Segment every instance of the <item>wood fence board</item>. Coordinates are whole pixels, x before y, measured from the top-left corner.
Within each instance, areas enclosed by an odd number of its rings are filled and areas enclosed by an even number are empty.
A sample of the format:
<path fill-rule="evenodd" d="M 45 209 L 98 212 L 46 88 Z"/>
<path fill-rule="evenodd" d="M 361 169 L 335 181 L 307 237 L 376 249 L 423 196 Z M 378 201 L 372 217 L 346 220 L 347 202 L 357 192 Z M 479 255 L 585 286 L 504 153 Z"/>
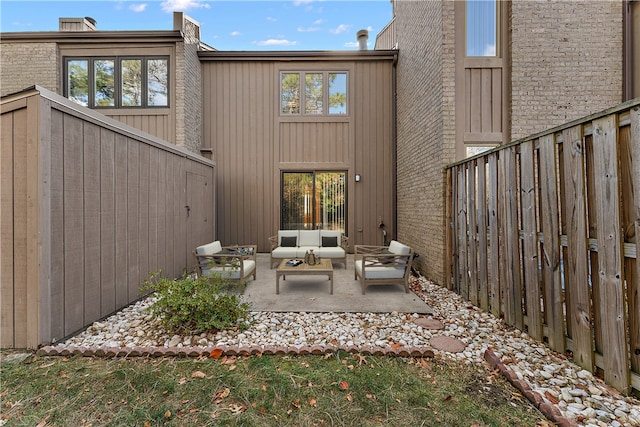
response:
<path fill-rule="evenodd" d="M 451 172 L 451 169 L 445 169 L 445 183 L 446 187 L 445 196 L 445 226 L 447 227 L 447 231 L 445 235 L 445 257 L 444 261 L 445 271 L 445 286 L 451 291 L 453 281 L 452 276 L 454 269 L 452 265 L 453 260 L 456 259 L 452 239 L 454 227 L 452 211 L 453 206 L 452 189 L 456 187 L 452 180 L 454 176 Z"/>
<path fill-rule="evenodd" d="M 128 222 L 128 172 L 129 168 L 128 151 L 128 139 L 122 135 L 116 135 L 114 147 L 115 168 L 114 187 L 115 210 L 114 214 L 115 226 L 115 298 L 116 310 L 124 307 L 128 302 L 128 275 L 129 270 L 128 247 L 128 233 L 129 229 Z"/>
<path fill-rule="evenodd" d="M 468 247 L 467 238 L 467 208 L 466 199 L 467 195 L 466 190 L 467 185 L 466 174 L 466 167 L 463 165 L 458 168 L 458 194 L 457 213 L 458 219 L 457 223 L 458 255 L 459 259 L 458 268 L 457 287 L 459 292 L 463 299 L 468 300 L 468 284 L 467 251 Z"/>
<path fill-rule="evenodd" d="M 159 155 L 159 150 L 151 150 L 149 160 L 149 190 L 148 188 L 149 200 L 148 229 L 149 236 L 148 239 L 148 253 L 149 257 L 148 266 L 148 272 L 156 273 L 160 268 L 158 261 L 158 213 L 161 209 L 158 202 L 159 192 L 159 164 L 160 160 Z"/>
<path fill-rule="evenodd" d="M 476 200 L 477 208 L 477 221 L 478 233 L 477 237 L 478 245 L 478 281 L 479 303 L 481 308 L 486 311 L 489 310 L 488 287 L 488 272 L 487 268 L 488 258 L 487 247 L 488 249 L 487 232 L 487 215 L 486 184 L 487 186 L 486 173 L 487 168 L 484 158 L 478 160 L 477 170 L 478 172 L 478 179 L 477 183 L 478 195 Z"/>
<path fill-rule="evenodd" d="M 477 210 L 476 203 L 476 163 L 472 161 L 468 163 L 467 176 L 468 181 L 467 186 L 467 192 L 468 196 L 467 203 L 468 227 L 468 256 L 467 267 L 469 272 L 468 289 L 468 296 L 471 303 L 477 306 L 478 302 L 477 262 L 477 233 L 476 214 Z"/>
<path fill-rule="evenodd" d="M 630 171 L 632 171 L 632 185 L 634 189 L 633 210 L 633 221 L 635 232 L 636 259 L 627 261 L 631 264 L 629 271 L 636 271 L 633 275 L 633 280 L 628 279 L 628 286 L 629 322 L 631 358 L 631 370 L 640 375 L 640 255 L 640 212 L 640 107 L 636 107 L 630 110 Z"/>
<path fill-rule="evenodd" d="M 514 325 L 514 319 L 508 311 L 509 307 L 507 307 L 506 301 L 511 293 L 509 288 L 511 284 L 508 278 L 508 257 L 507 253 L 508 247 L 508 239 L 506 235 L 507 193 L 508 180 L 506 172 L 507 166 L 507 156 L 504 151 L 501 151 L 498 161 L 498 186 L 497 199 L 498 203 L 497 210 L 498 242 L 498 274 L 500 285 L 498 298 L 500 305 L 500 312 L 504 317 L 504 321 L 510 325 Z"/>
<path fill-rule="evenodd" d="M 157 199 L 158 207 L 158 221 L 157 225 L 158 229 L 157 240 L 157 262 L 159 267 L 162 268 L 163 276 L 166 277 L 168 270 L 168 261 L 166 247 L 167 224 L 166 220 L 167 216 L 167 211 L 166 207 L 170 206 L 167 202 L 167 160 L 168 154 L 164 151 L 160 151 L 158 161 L 158 183 L 158 195 Z"/>
<path fill-rule="evenodd" d="M 596 198 L 598 199 L 596 212 L 598 233 L 598 267 L 600 279 L 600 299 L 602 303 L 602 315 L 604 370 L 605 381 L 619 390 L 627 390 L 630 383 L 629 371 L 627 367 L 628 359 L 628 347 L 626 333 L 625 296 L 623 290 L 623 276 L 622 243 L 620 211 L 617 144 L 618 140 L 617 119 L 614 115 L 593 121 L 594 134 L 593 148 Z"/>
<path fill-rule="evenodd" d="M 555 351 L 564 352 L 565 348 L 564 340 L 565 336 L 564 327 L 563 302 L 560 266 L 559 215 L 557 184 L 555 139 L 553 134 L 541 137 L 539 141 L 540 172 L 540 193 L 541 219 L 543 236 L 542 253 L 542 265 L 545 290 L 544 300 L 545 316 L 549 334 L 548 338 L 550 347 Z"/>
<path fill-rule="evenodd" d="M 488 198 L 489 226 L 489 262 L 490 266 L 489 270 L 492 274 L 489 278 L 489 301 L 491 312 L 495 317 L 500 317 L 501 313 L 500 306 L 500 294 L 499 253 L 498 205 L 498 152 L 489 155 L 488 163 L 489 179 L 489 194 Z"/>
<path fill-rule="evenodd" d="M 83 189 L 84 219 L 84 295 L 84 316 L 83 325 L 101 317 L 101 278 L 99 262 L 96 266 L 96 260 L 101 260 L 101 239 L 100 228 L 101 214 L 100 177 L 100 156 L 101 148 L 99 127 L 90 123 L 85 123 L 83 127 L 83 178 L 84 184 Z"/>
<path fill-rule="evenodd" d="M 101 129 L 100 142 L 100 231 L 100 317 L 104 317 L 116 310 L 116 222 L 115 217 L 116 213 L 115 190 L 115 135 L 111 130 Z"/>
<path fill-rule="evenodd" d="M 509 318 L 510 323 L 523 331 L 524 327 L 522 312 L 522 290 L 520 256 L 519 244 L 518 205 L 518 183 L 516 165 L 516 151 L 515 147 L 511 147 L 503 151 L 504 160 L 504 174 L 506 181 L 504 204 L 504 233 L 505 247 L 506 251 L 505 256 L 506 267 L 505 276 L 507 281 L 504 294 L 505 302 L 505 321 Z"/>
<path fill-rule="evenodd" d="M 521 198 L 523 243 L 523 279 L 526 298 L 526 307 L 528 334 L 533 338 L 539 341 L 543 341 L 542 314 L 540 308 L 539 260 L 538 251 L 538 232 L 536 212 L 534 152 L 533 141 L 526 141 L 521 146 L 520 152 L 521 172 Z"/>
<path fill-rule="evenodd" d="M 589 286 L 588 245 L 586 214 L 586 206 L 584 158 L 584 148 L 582 126 L 577 126 L 563 131 L 563 139 L 564 183 L 566 226 L 565 233 L 568 237 L 567 256 L 564 262 L 565 282 L 571 298 L 570 307 L 567 311 L 572 320 L 569 327 L 570 335 L 573 341 L 573 359 L 576 364 L 592 372 L 594 368 L 591 308 L 591 298 Z"/>
<path fill-rule="evenodd" d="M 140 244 L 139 237 L 139 194 L 140 178 L 139 174 L 140 166 L 140 144 L 136 141 L 129 139 L 127 141 L 127 264 L 127 301 L 133 300 L 137 297 L 141 274 L 139 258 L 139 250 Z"/>
<path fill-rule="evenodd" d="M 64 286 L 65 290 L 65 336 L 78 331 L 84 324 L 84 235 L 84 204 L 83 181 L 84 172 L 83 167 L 83 121 L 76 117 L 64 114 L 64 144 L 63 148 L 64 156 L 63 162 L 64 184 L 64 220 L 65 282 Z"/>
<path fill-rule="evenodd" d="M 150 183 L 149 185 L 150 173 L 150 147 L 145 144 L 140 144 L 139 149 L 139 165 L 138 218 L 139 223 L 138 228 L 138 249 L 139 253 L 138 258 L 140 275 L 137 283 L 134 284 L 135 289 L 130 289 L 131 292 L 135 292 L 136 296 L 141 296 L 140 287 L 144 280 L 149 277 L 149 218 L 150 214 L 149 195 Z"/>
<path fill-rule="evenodd" d="M 14 261 L 15 257 L 14 248 L 14 207 L 13 196 L 14 192 L 13 183 L 14 168 L 13 159 L 14 144 L 15 144 L 13 133 L 15 112 L 2 114 L 0 124 L 0 169 L 0 271 L 0 348 L 13 348 L 15 335 L 14 312 Z"/>

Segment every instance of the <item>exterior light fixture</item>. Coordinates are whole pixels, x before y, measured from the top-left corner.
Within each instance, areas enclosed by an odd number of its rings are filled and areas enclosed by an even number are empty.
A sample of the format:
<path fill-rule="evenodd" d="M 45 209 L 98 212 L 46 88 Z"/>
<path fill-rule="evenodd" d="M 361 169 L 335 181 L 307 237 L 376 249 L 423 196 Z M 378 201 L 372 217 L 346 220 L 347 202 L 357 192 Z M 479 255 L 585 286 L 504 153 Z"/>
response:
<path fill-rule="evenodd" d="M 355 176 L 355 180 L 356 182 L 360 182 L 361 180 L 361 176 L 360 174 L 356 174 Z"/>

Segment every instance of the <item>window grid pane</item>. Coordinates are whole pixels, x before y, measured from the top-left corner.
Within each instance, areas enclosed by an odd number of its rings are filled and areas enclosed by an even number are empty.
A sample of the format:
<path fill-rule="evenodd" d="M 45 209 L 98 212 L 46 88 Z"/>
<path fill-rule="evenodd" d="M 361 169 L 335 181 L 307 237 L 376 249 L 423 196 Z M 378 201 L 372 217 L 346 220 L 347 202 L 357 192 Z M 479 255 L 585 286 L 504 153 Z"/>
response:
<path fill-rule="evenodd" d="M 305 114 L 316 115 L 323 114 L 323 74 L 319 73 L 307 73 L 305 76 Z"/>
<path fill-rule="evenodd" d="M 84 106 L 89 106 L 89 63 L 87 59 L 79 60 L 69 60 L 67 63 L 67 84 L 68 98 L 73 101 Z"/>
<path fill-rule="evenodd" d="M 281 78 L 281 110 L 282 114 L 300 114 L 300 73 L 282 73 Z"/>
<path fill-rule="evenodd" d="M 168 60 L 164 59 L 149 59 L 147 62 L 147 101 L 149 106 L 168 106 L 168 80 L 169 76 L 168 71 Z"/>
<path fill-rule="evenodd" d="M 138 59 L 126 59 L 121 61 L 121 105 L 126 107 L 141 106 L 142 104 L 142 60 Z"/>
<path fill-rule="evenodd" d="M 466 0 L 466 55 L 480 57 L 495 57 L 497 50 L 497 4 L 496 0 Z"/>
<path fill-rule="evenodd" d="M 334 114 L 343 115 L 347 113 L 347 100 L 346 91 L 347 77 L 346 73 L 329 73 L 329 114 Z"/>
<path fill-rule="evenodd" d="M 100 59 L 94 61 L 94 106 L 104 107 L 115 106 L 115 74 L 114 76 L 115 65 L 113 59 Z"/>

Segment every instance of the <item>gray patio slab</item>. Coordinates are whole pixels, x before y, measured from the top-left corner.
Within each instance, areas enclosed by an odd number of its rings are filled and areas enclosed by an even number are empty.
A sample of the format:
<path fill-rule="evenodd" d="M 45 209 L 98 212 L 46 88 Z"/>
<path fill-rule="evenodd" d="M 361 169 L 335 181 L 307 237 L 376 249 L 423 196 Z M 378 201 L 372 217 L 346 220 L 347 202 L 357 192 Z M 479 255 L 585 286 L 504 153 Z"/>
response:
<path fill-rule="evenodd" d="M 341 264 L 334 263 L 334 294 L 329 294 L 330 284 L 327 276 L 302 276 L 288 275 L 285 280 L 280 279 L 280 294 L 276 294 L 276 267 L 269 269 L 269 254 L 259 253 L 257 257 L 257 280 L 249 280 L 244 295 L 244 300 L 250 303 L 252 311 L 289 312 L 375 312 L 382 313 L 391 312 L 432 314 L 432 309 L 413 292 L 406 293 L 401 285 L 379 285 L 367 287 L 365 296 L 361 294 L 360 284 L 354 277 L 353 255 L 348 255 L 346 268 Z"/>

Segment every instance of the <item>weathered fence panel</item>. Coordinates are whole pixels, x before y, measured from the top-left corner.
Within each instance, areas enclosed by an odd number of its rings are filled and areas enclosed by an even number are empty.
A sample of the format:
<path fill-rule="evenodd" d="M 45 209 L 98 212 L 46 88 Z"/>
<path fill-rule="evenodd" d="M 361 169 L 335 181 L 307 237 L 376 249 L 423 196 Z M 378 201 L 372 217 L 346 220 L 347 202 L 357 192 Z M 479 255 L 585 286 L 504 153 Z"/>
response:
<path fill-rule="evenodd" d="M 214 240 L 214 162 L 188 152 L 87 109 L 42 88 L 35 87 L 2 99 L 2 131 L 0 145 L 0 348 L 32 348 L 61 339 L 114 312 L 142 296 L 141 285 L 151 272 L 162 271 L 165 276 L 176 277 L 193 268 L 192 250 L 198 245 Z M 196 185 L 188 186 L 188 176 L 194 176 Z M 188 240 L 185 235 L 187 229 L 194 238 Z"/>
<path fill-rule="evenodd" d="M 546 341 L 551 348 L 559 352 L 570 352 L 578 365 L 603 377 L 607 383 L 624 392 L 640 388 L 640 261 L 637 256 L 640 242 L 640 101 L 636 99 L 611 109 L 506 145 L 447 167 L 449 212 L 448 237 L 451 270 L 447 285 L 462 296 L 540 341 Z"/>

